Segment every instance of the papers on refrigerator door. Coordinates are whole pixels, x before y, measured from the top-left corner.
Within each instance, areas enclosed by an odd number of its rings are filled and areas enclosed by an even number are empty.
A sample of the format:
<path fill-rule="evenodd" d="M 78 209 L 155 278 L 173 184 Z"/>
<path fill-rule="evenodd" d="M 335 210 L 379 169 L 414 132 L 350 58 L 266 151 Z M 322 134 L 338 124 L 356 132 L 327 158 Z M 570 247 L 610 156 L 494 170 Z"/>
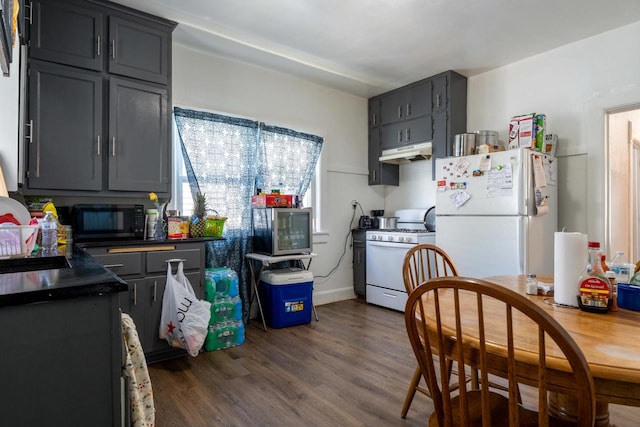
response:
<path fill-rule="evenodd" d="M 513 195 L 513 173 L 511 164 L 508 163 L 503 165 L 498 165 L 486 173 L 487 179 L 487 183 L 486 192 L 487 198 L 498 197 L 508 197 Z"/>
<path fill-rule="evenodd" d="M 459 208 L 467 202 L 470 198 L 471 197 L 469 193 L 463 190 L 459 190 L 461 191 L 456 191 L 449 195 L 450 200 L 453 202 L 456 208 Z"/>

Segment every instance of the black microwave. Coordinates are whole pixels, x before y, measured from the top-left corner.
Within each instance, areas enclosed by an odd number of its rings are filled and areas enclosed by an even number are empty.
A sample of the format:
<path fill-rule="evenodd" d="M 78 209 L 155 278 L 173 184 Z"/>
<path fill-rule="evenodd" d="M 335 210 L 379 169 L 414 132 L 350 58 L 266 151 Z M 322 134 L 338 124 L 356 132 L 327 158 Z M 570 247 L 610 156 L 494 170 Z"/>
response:
<path fill-rule="evenodd" d="M 144 240 L 145 221 L 144 206 L 135 204 L 77 204 L 72 207 L 72 226 L 74 241 L 81 242 L 124 240 Z"/>

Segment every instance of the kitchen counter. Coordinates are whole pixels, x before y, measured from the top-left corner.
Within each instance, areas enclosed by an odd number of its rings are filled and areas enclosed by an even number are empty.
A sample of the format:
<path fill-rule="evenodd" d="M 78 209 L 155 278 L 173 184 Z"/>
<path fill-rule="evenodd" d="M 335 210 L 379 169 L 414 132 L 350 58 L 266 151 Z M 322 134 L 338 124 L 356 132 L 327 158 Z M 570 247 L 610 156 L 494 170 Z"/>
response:
<path fill-rule="evenodd" d="M 91 295 L 98 295 L 128 291 L 128 286 L 124 281 L 110 271 L 104 268 L 80 247 L 75 246 L 70 253 L 64 255 L 64 249 L 60 247 L 60 254 L 66 256 L 70 268 L 65 268 L 5 273 L 0 275 L 0 307 L 11 306 Z M 0 260 L 0 267 L 11 268 L 11 264 L 14 260 Z"/>

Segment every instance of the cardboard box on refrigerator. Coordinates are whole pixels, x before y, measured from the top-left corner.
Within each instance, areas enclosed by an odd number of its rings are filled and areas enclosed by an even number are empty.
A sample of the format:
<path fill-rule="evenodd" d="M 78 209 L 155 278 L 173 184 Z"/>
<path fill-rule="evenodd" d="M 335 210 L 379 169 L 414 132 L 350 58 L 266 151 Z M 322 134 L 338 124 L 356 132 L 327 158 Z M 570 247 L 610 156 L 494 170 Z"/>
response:
<path fill-rule="evenodd" d="M 524 148 L 535 148 L 534 127 L 535 113 L 525 115 L 515 116 L 510 119 L 509 130 L 509 142 L 508 147 L 509 149 Z"/>

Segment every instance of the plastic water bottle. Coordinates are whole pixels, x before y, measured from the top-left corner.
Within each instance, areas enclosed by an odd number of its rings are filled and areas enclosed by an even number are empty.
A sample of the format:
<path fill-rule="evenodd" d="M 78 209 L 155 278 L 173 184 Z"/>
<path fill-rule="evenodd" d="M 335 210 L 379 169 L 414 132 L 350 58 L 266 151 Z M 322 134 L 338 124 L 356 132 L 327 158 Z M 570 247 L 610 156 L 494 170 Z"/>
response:
<path fill-rule="evenodd" d="M 610 270 L 616 274 L 616 283 L 629 283 L 630 277 L 630 271 L 628 261 L 625 256 L 623 251 L 616 251 L 616 255 L 612 260 L 610 264 Z"/>
<path fill-rule="evenodd" d="M 49 253 L 54 252 L 57 248 L 57 220 L 53 215 L 51 211 L 47 211 L 44 217 L 41 225 L 42 229 L 42 245 L 43 251 Z"/>

